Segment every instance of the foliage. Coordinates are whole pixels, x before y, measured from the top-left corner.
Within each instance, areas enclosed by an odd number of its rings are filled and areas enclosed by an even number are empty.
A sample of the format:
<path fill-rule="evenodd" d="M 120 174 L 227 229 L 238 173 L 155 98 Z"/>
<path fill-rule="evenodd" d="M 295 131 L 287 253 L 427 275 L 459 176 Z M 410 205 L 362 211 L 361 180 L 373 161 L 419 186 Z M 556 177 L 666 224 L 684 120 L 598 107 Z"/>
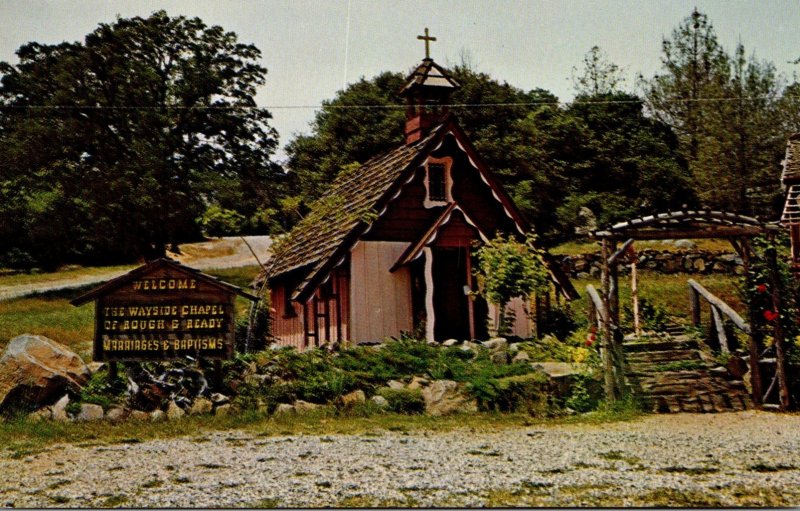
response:
<path fill-rule="evenodd" d="M 771 216 L 776 214 L 774 200 L 779 194 L 775 171 L 782 156 L 786 137 L 792 132 L 782 122 L 781 106 L 789 107 L 780 101 L 781 83 L 772 64 L 745 57 L 745 47 L 740 43 L 732 56 L 720 45 L 712 24 L 705 14 L 695 8 L 662 44 L 662 71 L 649 80 L 639 79 L 646 92 L 648 109 L 659 120 L 672 128 L 680 142 L 680 152 L 688 164 L 693 186 L 702 206 Z"/>
<path fill-rule="evenodd" d="M 243 226 L 246 220 L 244 216 L 238 212 L 234 210 L 222 208 L 217 204 L 211 204 L 199 219 L 199 223 L 207 236 L 219 237 L 232 235 L 240 233 Z"/>
<path fill-rule="evenodd" d="M 469 390 L 478 400 L 479 409 L 506 412 L 523 411 L 534 416 L 544 414 L 548 409 L 548 378 L 544 373 L 538 372 L 524 374 L 495 379 L 479 378 L 469 383 Z"/>
<path fill-rule="evenodd" d="M 583 68 L 579 75 L 577 69 L 573 67 L 573 82 L 575 90 L 579 95 L 592 96 L 611 93 L 619 91 L 619 87 L 624 81 L 620 67 L 609 60 L 608 55 L 595 44 L 585 55 L 583 61 Z"/>
<path fill-rule="evenodd" d="M 80 397 L 80 402 L 100 405 L 104 408 L 108 408 L 111 404 L 119 402 L 125 395 L 127 387 L 125 377 L 119 374 L 116 379 L 112 380 L 108 372 L 104 371 L 96 371 L 91 377 L 81 390 Z"/>
<path fill-rule="evenodd" d="M 276 206 L 282 183 L 282 170 L 269 160 L 277 145 L 276 133 L 268 124 L 270 113 L 255 107 L 255 89 L 264 84 L 266 70 L 257 63 L 261 53 L 256 47 L 238 42 L 236 34 L 203 23 L 199 18 L 169 17 L 163 10 L 146 17 L 120 18 L 111 24 L 102 23 L 81 42 L 67 42 L 55 45 L 28 43 L 17 50 L 18 64 L 0 63 L 0 158 L 4 163 L 0 189 L 0 236 L 13 242 L 4 245 L 5 262 L 21 261 L 25 253 L 38 264 L 51 266 L 68 261 L 109 261 L 163 255 L 166 246 L 200 235 L 197 220 L 209 203 L 250 216 L 259 208 Z"/>
<path fill-rule="evenodd" d="M 480 292 L 489 302 L 499 306 L 500 318 L 498 331 L 502 336 L 504 332 L 505 318 L 508 313 L 505 306 L 512 298 L 519 297 L 527 301 L 532 294 L 546 292 L 549 285 L 549 273 L 543 257 L 544 252 L 534 246 L 535 237 L 531 234 L 524 243 L 511 237 L 505 238 L 501 232 L 494 239 L 478 248 L 477 255 L 480 270 L 476 274 L 478 280 Z"/>
<path fill-rule="evenodd" d="M 588 391 L 592 381 L 591 376 L 587 375 L 577 375 L 571 381 L 569 393 L 564 401 L 564 406 L 580 413 L 585 413 L 594 410 L 599 404 L 599 400 L 597 395 L 593 395 Z"/>
<path fill-rule="evenodd" d="M 379 394 L 387 400 L 388 404 L 388 408 L 391 412 L 405 414 L 420 414 L 425 412 L 425 403 L 420 389 L 392 389 L 387 387 L 380 389 Z"/>
<path fill-rule="evenodd" d="M 647 298 L 639 297 L 639 315 L 642 328 L 657 331 L 664 331 L 669 323 L 668 311 L 665 307 Z M 626 304 L 622 307 L 625 320 L 628 324 L 633 324 L 633 312 L 632 305 Z"/>
<path fill-rule="evenodd" d="M 577 321 L 573 313 L 571 308 L 559 306 L 552 306 L 549 308 L 545 309 L 542 315 L 540 331 L 544 334 L 551 334 L 560 340 L 564 340 L 575 330 L 578 325 Z"/>

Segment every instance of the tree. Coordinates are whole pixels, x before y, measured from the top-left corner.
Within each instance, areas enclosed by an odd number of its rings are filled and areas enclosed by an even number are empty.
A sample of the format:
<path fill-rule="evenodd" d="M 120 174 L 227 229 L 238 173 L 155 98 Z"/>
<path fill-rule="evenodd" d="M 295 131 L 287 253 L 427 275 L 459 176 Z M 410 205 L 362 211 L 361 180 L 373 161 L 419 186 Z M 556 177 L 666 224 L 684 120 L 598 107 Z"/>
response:
<path fill-rule="evenodd" d="M 100 25 L 81 42 L 46 45 L 31 42 L 18 49 L 19 64 L 0 63 L 0 161 L 4 162 L 0 183 L 0 224 L 7 225 L 12 214 L 18 229 L 10 233 L 13 248 L 33 254 L 42 263 L 55 264 L 69 260 L 115 260 L 162 255 L 167 245 L 199 235 L 198 219 L 210 204 L 236 210 L 248 217 L 279 202 L 282 170 L 269 159 L 277 145 L 276 132 L 267 124 L 271 114 L 255 105 L 256 88 L 265 82 L 266 69 L 257 63 L 261 53 L 255 46 L 239 43 L 236 34 L 203 23 L 199 18 L 171 17 L 161 10 L 146 18 L 136 17 Z"/>
<path fill-rule="evenodd" d="M 705 14 L 694 10 L 663 43 L 662 71 L 650 80 L 640 82 L 645 86 L 648 109 L 655 117 L 670 126 L 678 136 L 682 156 L 687 160 L 694 188 L 702 206 L 774 217 L 773 207 L 777 193 L 776 171 L 787 133 L 783 131 L 780 110 L 781 83 L 772 64 L 745 57 L 744 45 L 739 44 L 732 58 L 718 43 L 713 27 Z"/>
<path fill-rule="evenodd" d="M 584 57 L 583 62 L 583 69 L 578 76 L 578 69 L 573 68 L 573 82 L 575 90 L 579 95 L 594 96 L 613 93 L 619 91 L 619 87 L 624 81 L 621 69 L 617 65 L 610 61 L 606 53 L 602 51 L 599 46 L 594 45 Z"/>

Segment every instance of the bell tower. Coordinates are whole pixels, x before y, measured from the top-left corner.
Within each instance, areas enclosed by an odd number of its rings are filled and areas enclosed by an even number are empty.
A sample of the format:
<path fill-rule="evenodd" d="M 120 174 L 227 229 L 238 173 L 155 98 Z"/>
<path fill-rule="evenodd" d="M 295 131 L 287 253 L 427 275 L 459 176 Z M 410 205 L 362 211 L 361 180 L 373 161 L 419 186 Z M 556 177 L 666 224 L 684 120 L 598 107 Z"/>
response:
<path fill-rule="evenodd" d="M 437 39 L 429 35 L 428 28 L 425 28 L 425 35 L 416 37 L 425 42 L 425 57 L 422 62 L 409 76 L 400 92 L 406 101 L 406 115 L 405 134 L 406 144 L 410 145 L 424 137 L 428 132 L 448 111 L 448 101 L 452 92 L 461 86 L 450 77 L 447 71 L 434 62 L 430 55 L 430 42 Z"/>

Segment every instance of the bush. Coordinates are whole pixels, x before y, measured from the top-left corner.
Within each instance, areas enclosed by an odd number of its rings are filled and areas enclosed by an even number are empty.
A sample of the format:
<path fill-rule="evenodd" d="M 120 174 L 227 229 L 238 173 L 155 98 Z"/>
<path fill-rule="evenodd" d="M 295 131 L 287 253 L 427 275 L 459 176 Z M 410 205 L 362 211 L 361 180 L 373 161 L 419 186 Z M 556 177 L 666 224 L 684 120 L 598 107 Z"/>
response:
<path fill-rule="evenodd" d="M 533 415 L 540 415 L 548 409 L 548 377 L 540 372 L 531 373 L 501 378 L 479 378 L 470 383 L 468 387 L 472 395 L 477 398 L 479 409 L 484 410 L 510 412 L 523 411 Z"/>
<path fill-rule="evenodd" d="M 246 220 L 244 216 L 237 211 L 223 208 L 217 204 L 211 204 L 204 213 L 198 220 L 206 235 L 215 237 L 239 234 Z"/>
<path fill-rule="evenodd" d="M 126 380 L 121 374 L 114 380 L 109 379 L 109 374 L 105 371 L 102 372 L 98 371 L 93 374 L 81 390 L 78 402 L 94 404 L 102 406 L 104 409 L 115 403 L 118 403 L 125 395 L 127 388 Z"/>
<path fill-rule="evenodd" d="M 577 412 L 582 413 L 588 412 L 594 410 L 599 404 L 599 400 L 595 395 L 594 398 L 589 391 L 590 383 L 590 376 L 584 375 L 574 377 L 570 386 L 569 393 L 564 402 L 565 406 Z"/>
<path fill-rule="evenodd" d="M 420 414 L 425 412 L 425 402 L 420 390 L 381 388 L 378 393 L 387 400 L 389 411 L 404 414 Z"/>

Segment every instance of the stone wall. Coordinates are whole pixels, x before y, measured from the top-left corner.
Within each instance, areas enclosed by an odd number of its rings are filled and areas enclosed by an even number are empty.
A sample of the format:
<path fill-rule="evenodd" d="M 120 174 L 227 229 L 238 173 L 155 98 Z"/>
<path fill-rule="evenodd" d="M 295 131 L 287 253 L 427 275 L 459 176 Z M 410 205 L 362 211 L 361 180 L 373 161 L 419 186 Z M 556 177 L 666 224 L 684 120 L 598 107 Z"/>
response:
<path fill-rule="evenodd" d="M 722 251 L 691 250 L 678 252 L 645 249 L 638 252 L 639 258 L 637 269 L 648 270 L 667 274 L 682 273 L 705 274 L 715 273 L 734 274 L 738 275 L 743 273 L 742 258 L 736 254 Z M 600 252 L 567 256 L 555 256 L 561 263 L 563 270 L 572 277 L 585 278 L 590 276 L 599 277 L 601 270 L 601 257 Z M 626 274 L 630 269 L 629 264 L 622 264 L 619 271 Z"/>

